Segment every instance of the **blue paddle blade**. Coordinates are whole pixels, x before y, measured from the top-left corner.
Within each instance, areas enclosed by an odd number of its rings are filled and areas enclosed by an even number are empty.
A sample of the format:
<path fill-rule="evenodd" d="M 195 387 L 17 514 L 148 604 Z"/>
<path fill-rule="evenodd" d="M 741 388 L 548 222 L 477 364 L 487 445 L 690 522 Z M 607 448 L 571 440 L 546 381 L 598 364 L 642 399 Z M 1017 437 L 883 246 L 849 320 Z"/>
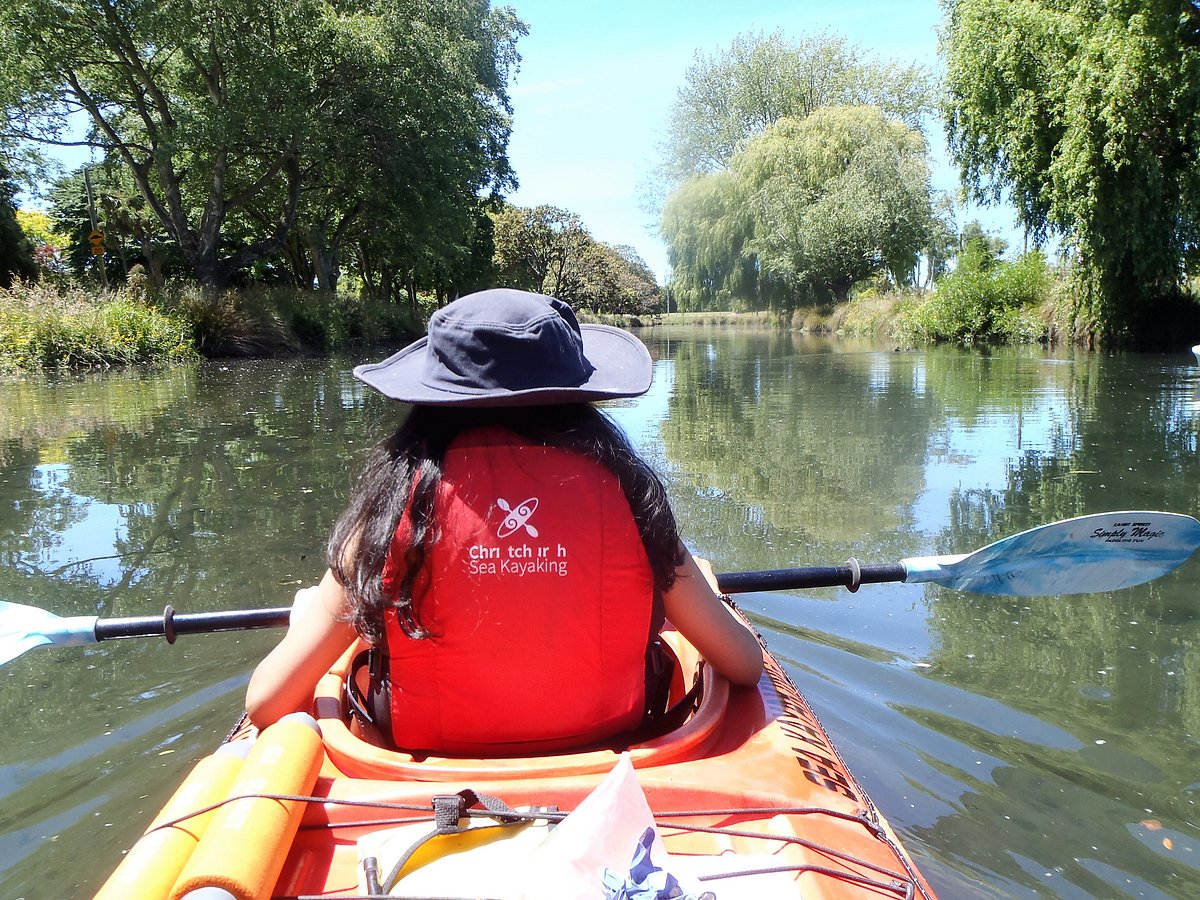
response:
<path fill-rule="evenodd" d="M 910 583 L 934 583 L 955 589 L 994 595 L 1034 596 L 1105 592 L 1148 582 L 1176 568 L 1200 548 L 1200 520 L 1181 514 L 1146 511 L 1122 511 L 1089 515 L 1045 525 L 1003 539 L 967 555 L 902 559 Z"/>
<path fill-rule="evenodd" d="M 97 642 L 95 627 L 97 617 L 91 616 L 73 617 L 61 617 L 38 608 L 4 601 L 0 601 L 0 666 L 30 650 L 40 646 L 79 646 Z"/>

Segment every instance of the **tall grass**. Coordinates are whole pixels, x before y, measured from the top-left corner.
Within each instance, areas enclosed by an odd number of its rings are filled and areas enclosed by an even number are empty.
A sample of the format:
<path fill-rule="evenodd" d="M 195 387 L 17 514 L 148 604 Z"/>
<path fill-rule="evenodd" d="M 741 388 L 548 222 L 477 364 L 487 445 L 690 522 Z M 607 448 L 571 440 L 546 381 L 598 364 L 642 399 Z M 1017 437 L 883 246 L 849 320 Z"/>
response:
<path fill-rule="evenodd" d="M 882 292 L 873 287 L 855 295 L 851 301 L 835 308 L 829 322 L 830 329 L 841 335 L 883 341 L 892 341 L 896 339 L 897 323 L 912 312 L 922 301 L 922 295 L 908 287 Z"/>
<path fill-rule="evenodd" d="M 191 323 L 195 345 L 206 356 L 270 356 L 306 350 L 323 352 L 353 346 L 411 337 L 424 327 L 406 307 L 346 294 L 308 291 L 295 288 L 258 286 L 224 291 L 205 290 L 194 284 L 168 286 L 161 303 Z"/>
<path fill-rule="evenodd" d="M 144 305 L 124 291 L 111 292 L 98 302 L 90 292 L 77 288 L 62 290 L 53 286 L 19 284 L 0 292 L 0 373 L 69 368 L 99 368 L 165 361 L 185 360 L 196 356 L 188 322 Z"/>
<path fill-rule="evenodd" d="M 102 368 L 139 363 L 183 360 L 198 357 L 257 357 L 283 355 L 304 351 L 324 352 L 359 345 L 407 340 L 422 330 L 422 325 L 407 307 L 341 294 L 320 293 L 292 288 L 254 286 L 217 292 L 189 283 L 176 283 L 154 292 L 132 273 L 127 286 L 101 295 L 80 285 L 20 284 L 0 293 L 0 373 L 58 369 Z"/>

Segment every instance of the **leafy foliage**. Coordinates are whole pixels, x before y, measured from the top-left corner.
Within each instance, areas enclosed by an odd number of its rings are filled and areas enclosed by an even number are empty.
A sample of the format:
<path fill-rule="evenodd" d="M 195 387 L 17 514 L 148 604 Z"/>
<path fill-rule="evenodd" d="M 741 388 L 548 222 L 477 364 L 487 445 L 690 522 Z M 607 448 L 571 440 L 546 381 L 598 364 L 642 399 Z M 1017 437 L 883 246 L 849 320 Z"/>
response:
<path fill-rule="evenodd" d="M 22 209 L 17 209 L 15 216 L 17 222 L 26 236 L 36 247 L 48 244 L 55 247 L 65 246 L 66 238 L 55 231 L 55 224 L 49 213 L 40 210 Z"/>
<path fill-rule="evenodd" d="M 187 324 L 181 320 L 145 306 L 125 296 L 117 295 L 100 304 L 95 304 L 81 292 L 61 294 L 51 287 L 0 292 L 0 368 L 17 371 L 62 368 L 106 368 L 110 366 L 192 358 L 195 354 Z"/>
<path fill-rule="evenodd" d="M 646 313 L 657 309 L 660 291 L 651 270 L 631 247 L 612 247 L 594 239 L 576 214 L 547 204 L 529 209 L 504 204 L 494 215 L 495 271 L 499 282 L 507 286 L 555 296 L 579 308 L 601 313 Z"/>
<path fill-rule="evenodd" d="M 793 42 L 778 31 L 768 35 L 749 33 L 736 36 L 728 49 L 713 53 L 697 52 L 678 92 L 670 114 L 663 172 L 669 184 L 675 185 L 695 175 L 720 171 L 753 138 L 783 118 L 803 118 L 824 106 L 872 105 L 916 129 L 924 115 L 932 111 L 933 95 L 931 74 L 922 67 L 871 61 L 860 47 L 847 43 L 844 38 L 827 35 L 809 36 Z"/>
<path fill-rule="evenodd" d="M 1200 222 L 1200 15 L 1194 3 L 1165 4 L 1143 0 L 1080 4 L 1064 0 L 948 0 L 943 49 L 946 62 L 946 118 L 950 146 L 968 188 L 977 199 L 993 200 L 1007 193 L 1036 240 L 1053 233 L 1065 236 L 1076 252 L 1082 276 L 1077 317 L 1109 343 L 1144 342 L 1163 326 L 1154 323 L 1156 303 L 1180 292 L 1185 259 L 1196 244 Z"/>
<path fill-rule="evenodd" d="M 207 357 L 248 357 L 307 349 L 330 351 L 382 341 L 408 339 L 421 330 L 414 314 L 402 305 L 338 293 L 301 290 L 286 285 L 250 287 L 238 290 L 213 291 L 191 284 L 173 282 L 162 293 L 160 304 L 187 322 L 196 348 Z"/>
<path fill-rule="evenodd" d="M 19 224 L 16 217 L 17 209 L 13 201 L 16 189 L 5 168 L 0 164 L 0 288 L 5 288 L 11 285 L 14 278 L 32 279 L 37 277 L 38 271 L 34 262 L 32 244 Z"/>
<path fill-rule="evenodd" d="M 1026 343 L 1045 339 L 1046 327 L 1037 315 L 1037 306 L 1047 298 L 1051 277 L 1043 255 L 1039 252 L 1031 252 L 1010 263 L 995 261 L 985 243 L 977 241 L 968 244 L 959 255 L 957 268 L 938 282 L 937 290 L 924 301 L 904 314 L 898 327 L 902 336 L 907 342 L 927 341 L 999 343 L 1003 342 Z"/>
<path fill-rule="evenodd" d="M 332 5 L 306 0 L 228 0 L 164 5 L 142 0 L 115 0 L 98 9 L 86 0 L 34 0 L 0 7 L 0 48 L 20 48 L 22 64 L 4 77 L 0 102 L 11 97 L 7 141 L 52 142 L 59 139 L 69 112 L 84 112 L 92 125 L 87 141 L 120 166 L 133 189 L 119 198 L 131 234 L 162 230 L 202 284 L 221 287 L 258 262 L 287 255 L 297 281 L 333 290 L 343 256 L 357 238 L 390 267 L 445 282 L 474 241 L 477 197 L 513 183 L 505 151 L 511 122 L 506 78 L 517 62 L 515 40 L 525 27 L 506 9 L 493 11 L 485 0 L 455 0 L 431 5 L 420 0 L 360 0 Z"/>
<path fill-rule="evenodd" d="M 886 273 L 895 283 L 910 279 L 920 251 L 931 243 L 934 229 L 925 143 L 920 133 L 870 107 L 825 107 L 803 118 L 781 118 L 732 157 L 726 170 L 692 178 L 668 198 L 661 225 L 674 271 L 674 286 L 682 309 L 709 309 L 740 300 L 752 308 L 791 309 L 799 302 L 819 304 L 848 297 L 852 285 L 876 273 Z"/>

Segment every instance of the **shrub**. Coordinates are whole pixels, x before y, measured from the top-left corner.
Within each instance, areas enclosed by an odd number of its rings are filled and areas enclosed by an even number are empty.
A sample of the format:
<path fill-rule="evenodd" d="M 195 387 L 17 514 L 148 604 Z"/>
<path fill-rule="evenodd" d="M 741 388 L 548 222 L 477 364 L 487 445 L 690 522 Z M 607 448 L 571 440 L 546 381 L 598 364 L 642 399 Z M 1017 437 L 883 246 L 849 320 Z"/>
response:
<path fill-rule="evenodd" d="M 936 291 L 927 299 L 900 316 L 898 331 L 907 342 L 940 341 L 964 343 L 1032 342 L 1045 339 L 1048 327 L 1038 314 L 1038 308 L 1047 300 L 1051 284 L 1050 273 L 1041 252 L 1029 253 L 1010 263 L 988 261 L 982 255 L 964 252 L 960 257 L 958 268 L 938 282 Z"/>
<path fill-rule="evenodd" d="M 189 324 L 194 345 L 204 355 L 210 357 L 242 357 L 266 355 L 298 349 L 296 341 L 266 298 L 267 290 L 213 290 L 191 283 L 170 283 L 164 290 L 161 301 L 164 306 Z"/>
<path fill-rule="evenodd" d="M 833 318 L 837 333 L 847 336 L 880 340 L 892 339 L 896 322 L 911 312 L 921 301 L 921 296 L 908 287 L 900 290 L 882 292 L 872 289 L 855 294 L 850 302 L 840 305 L 835 311 Z"/>
<path fill-rule="evenodd" d="M 257 286 L 223 291 L 204 289 L 192 283 L 174 283 L 154 293 L 134 268 L 127 287 L 98 297 L 76 283 L 61 290 L 50 284 L 22 285 L 0 293 L 0 370 L 11 372 L 53 368 L 89 368 L 191 357 L 198 353 L 210 357 L 258 357 L 294 353 L 302 349 L 326 351 L 385 341 L 406 341 L 423 329 L 407 306 L 342 294 L 321 293 L 294 288 Z"/>
<path fill-rule="evenodd" d="M 265 356 L 290 353 L 303 349 L 326 351 L 389 340 L 409 338 L 423 329 L 404 305 L 339 293 L 335 294 L 281 286 L 259 286 L 227 291 L 206 290 L 191 283 L 169 286 L 163 302 L 192 324 L 195 344 L 205 356 Z"/>

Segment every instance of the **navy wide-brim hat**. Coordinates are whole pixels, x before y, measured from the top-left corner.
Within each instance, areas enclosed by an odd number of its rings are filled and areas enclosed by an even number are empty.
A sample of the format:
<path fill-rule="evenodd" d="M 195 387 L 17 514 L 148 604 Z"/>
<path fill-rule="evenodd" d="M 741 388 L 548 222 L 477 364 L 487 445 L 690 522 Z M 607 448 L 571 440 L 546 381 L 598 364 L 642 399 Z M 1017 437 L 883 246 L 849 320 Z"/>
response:
<path fill-rule="evenodd" d="M 491 289 L 462 297 L 433 313 L 425 336 L 381 362 L 356 366 L 354 376 L 389 398 L 417 405 L 446 406 L 525 406 L 588 401 L 637 396 L 649 390 L 653 364 L 646 346 L 632 334 L 608 325 L 579 324 L 570 306 L 557 298 L 511 289 Z"/>

